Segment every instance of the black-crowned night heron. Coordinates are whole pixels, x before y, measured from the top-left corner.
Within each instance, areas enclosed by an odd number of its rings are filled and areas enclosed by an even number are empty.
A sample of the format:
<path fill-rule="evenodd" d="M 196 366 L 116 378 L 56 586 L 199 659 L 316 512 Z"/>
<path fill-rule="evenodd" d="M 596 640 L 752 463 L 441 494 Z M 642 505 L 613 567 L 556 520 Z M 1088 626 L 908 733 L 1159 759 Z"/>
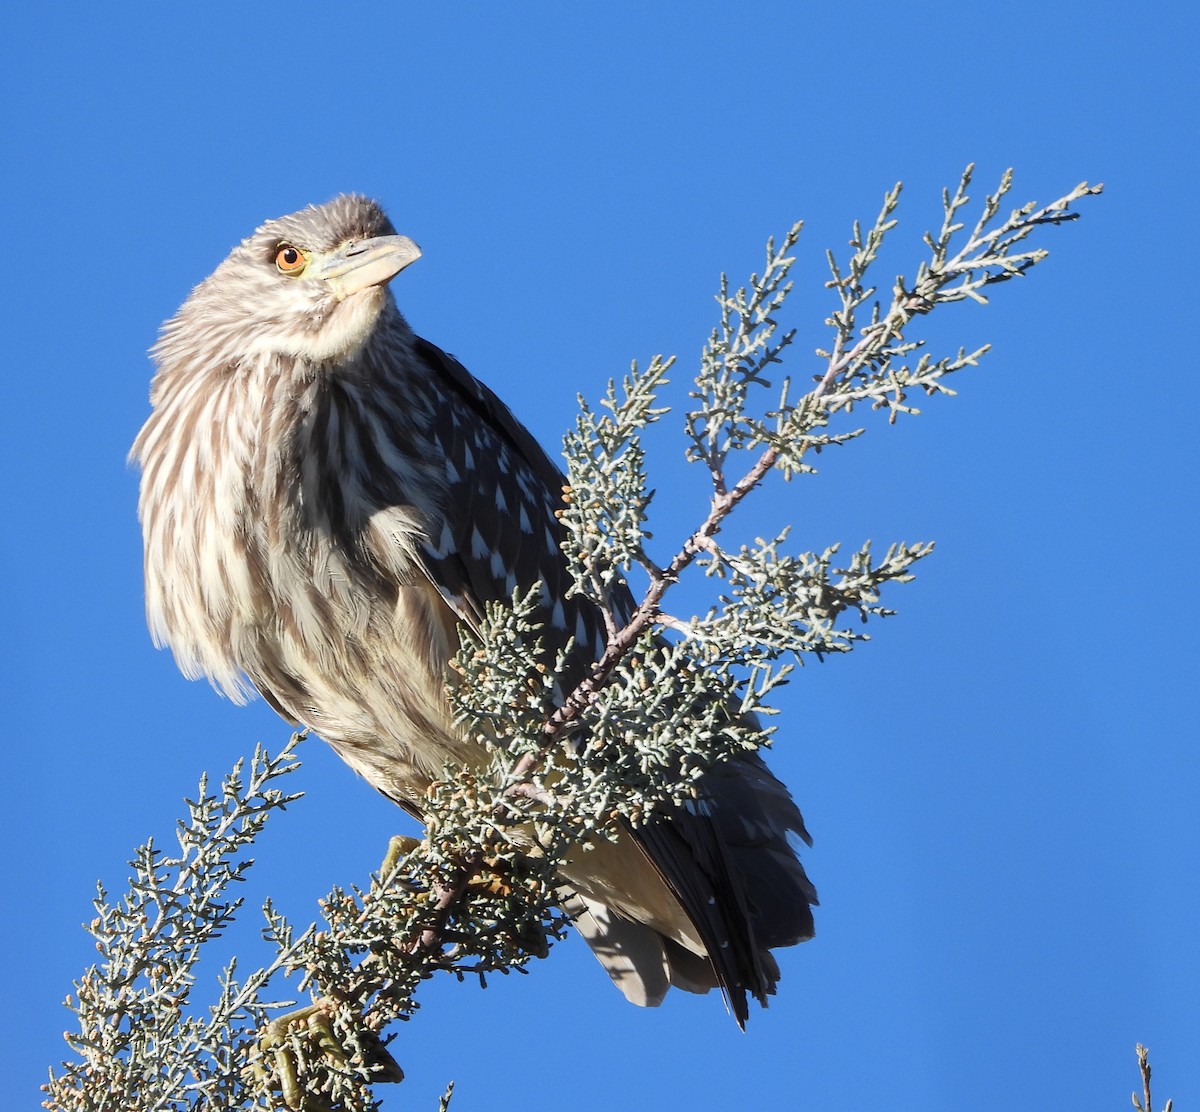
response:
<path fill-rule="evenodd" d="M 415 334 L 397 308 L 387 283 L 421 253 L 369 199 L 346 195 L 263 225 L 194 290 L 156 343 L 151 415 L 132 448 L 140 467 L 148 621 L 156 643 L 169 645 L 187 677 L 204 676 L 237 701 L 257 690 L 289 722 L 310 726 L 378 790 L 419 815 L 424 791 L 447 764 L 480 765 L 481 741 L 452 723 L 445 694 L 447 663 L 456 651 L 458 622 L 476 622 L 485 604 L 542 580 L 546 638 L 603 650 L 603 616 L 586 598 L 567 596 L 568 578 L 560 548 L 563 475 L 504 405 L 455 360 Z M 814 892 L 791 846 L 807 833 L 790 795 L 757 755 L 745 754 L 702 778 L 702 807 L 678 811 L 580 855 L 561 870 L 565 898 L 580 930 L 626 996 L 639 1005 L 657 1005 L 672 984 L 700 993 L 720 986 L 742 1024 L 748 992 L 764 1002 L 779 974 L 770 950 L 811 937 Z"/>

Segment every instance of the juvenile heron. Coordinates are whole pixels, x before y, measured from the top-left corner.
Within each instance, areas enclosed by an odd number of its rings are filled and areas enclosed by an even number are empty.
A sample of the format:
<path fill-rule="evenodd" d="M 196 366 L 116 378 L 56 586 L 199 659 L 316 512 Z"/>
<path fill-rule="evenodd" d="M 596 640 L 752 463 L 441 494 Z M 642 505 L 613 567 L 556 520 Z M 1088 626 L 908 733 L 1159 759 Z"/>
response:
<path fill-rule="evenodd" d="M 236 701 L 257 690 L 288 722 L 310 726 L 378 790 L 419 816 L 425 789 L 447 764 L 479 765 L 483 744 L 452 722 L 444 688 L 460 622 L 477 622 L 486 604 L 543 581 L 545 632 L 552 652 L 574 635 L 584 647 L 604 648 L 602 614 L 582 596 L 567 597 L 568 575 L 560 549 L 563 475 L 506 407 L 454 359 L 415 334 L 397 308 L 388 282 L 421 254 L 370 199 L 343 196 L 262 225 L 192 292 L 154 346 L 153 411 L 132 447 L 142 469 L 139 513 L 143 528 L 148 622 L 157 645 L 169 645 L 186 677 L 206 677 Z M 811 938 L 815 894 L 790 844 L 808 835 L 791 797 L 758 756 L 746 753 L 701 779 L 702 807 L 676 812 L 579 855 L 561 870 L 565 906 L 614 981 L 638 1005 L 658 1005 L 672 984 L 696 993 L 722 988 L 740 1025 L 747 1017 L 747 992 L 765 1003 L 779 975 L 771 950 Z"/>

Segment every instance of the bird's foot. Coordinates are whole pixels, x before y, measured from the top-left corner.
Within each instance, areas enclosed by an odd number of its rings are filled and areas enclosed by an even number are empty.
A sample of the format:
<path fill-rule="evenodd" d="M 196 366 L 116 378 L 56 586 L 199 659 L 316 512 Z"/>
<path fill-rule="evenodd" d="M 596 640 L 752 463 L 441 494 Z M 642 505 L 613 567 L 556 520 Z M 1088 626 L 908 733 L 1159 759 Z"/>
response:
<path fill-rule="evenodd" d="M 251 1066 L 255 1083 L 259 1091 L 269 1095 L 278 1092 L 282 1107 L 292 1112 L 334 1112 L 334 1105 L 320 1095 L 311 1091 L 301 1080 L 301 1072 L 310 1072 L 314 1060 L 323 1060 L 330 1070 L 343 1071 L 350 1065 L 348 1057 L 333 1031 L 332 1020 L 336 1006 L 332 1000 L 324 999 L 278 1017 L 269 1023 L 258 1044 L 258 1053 Z M 401 1082 L 404 1077 L 403 1071 L 380 1041 L 370 1048 L 373 1080 L 383 1082 Z"/>

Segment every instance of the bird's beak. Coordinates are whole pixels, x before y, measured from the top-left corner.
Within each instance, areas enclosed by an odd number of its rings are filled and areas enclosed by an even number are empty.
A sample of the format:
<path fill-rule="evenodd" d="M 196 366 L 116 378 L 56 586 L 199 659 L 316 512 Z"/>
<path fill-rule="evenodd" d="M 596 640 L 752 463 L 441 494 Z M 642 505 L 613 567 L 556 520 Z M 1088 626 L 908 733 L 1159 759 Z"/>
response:
<path fill-rule="evenodd" d="M 324 282 L 339 301 L 361 290 L 385 284 L 404 268 L 420 257 L 421 250 L 408 236 L 390 235 L 349 242 L 319 262 L 311 275 Z"/>

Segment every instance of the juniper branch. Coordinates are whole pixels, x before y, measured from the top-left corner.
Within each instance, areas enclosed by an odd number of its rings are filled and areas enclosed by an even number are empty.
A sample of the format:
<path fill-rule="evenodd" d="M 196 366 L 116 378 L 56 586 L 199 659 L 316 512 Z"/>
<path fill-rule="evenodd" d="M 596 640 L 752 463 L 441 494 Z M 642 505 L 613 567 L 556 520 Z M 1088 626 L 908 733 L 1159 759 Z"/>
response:
<path fill-rule="evenodd" d="M 66 1038 L 82 1059 L 49 1080 L 47 1107 L 69 1109 L 187 1108 L 191 1091 L 224 1095 L 236 1083 L 230 1062 L 248 1042 L 237 1026 L 240 1019 L 262 1022 L 270 1005 L 257 998 L 277 966 L 253 975 L 245 985 L 236 985 L 233 964 L 224 972 L 221 998 L 206 1021 L 185 1015 L 201 948 L 231 923 L 242 901 L 227 896 L 228 887 L 243 878 L 251 862 L 241 857 L 273 813 L 299 798 L 299 793 L 285 794 L 270 785 L 296 767 L 297 736 L 275 757 L 257 748 L 246 778 L 241 760 L 214 795 L 203 778 L 196 800 L 187 802 L 188 819 L 177 827 L 178 855 L 166 855 L 149 841 L 135 852 L 131 891 L 116 903 L 100 885 L 94 903 L 96 915 L 89 927 L 103 958 L 75 983 L 76 996 L 66 1004 L 77 1016 L 81 1033 Z"/>
<path fill-rule="evenodd" d="M 999 227 L 988 230 L 1013 179 L 1007 170 L 966 243 L 950 258 L 952 238 L 964 227 L 955 217 L 966 203 L 974 165 L 967 167 L 954 194 L 943 193 L 944 220 L 937 236 L 925 235 L 932 259 L 920 264 L 912 286 L 898 277 L 889 309 L 876 308 L 856 340 L 856 310 L 875 294 L 863 279 L 893 227 L 901 185 L 886 194 L 879 216 L 865 236 L 856 221 L 851 246 L 855 249 L 844 276 L 831 253 L 829 260 L 842 307 L 829 319 L 836 333 L 832 351 L 817 351 L 827 364 L 810 391 L 795 403 L 788 403 L 786 386 L 771 429 L 743 412 L 752 385 L 770 385 L 763 375 L 792 341 L 794 331 L 775 339 L 777 313 L 792 288 L 787 278 L 794 259 L 785 253 L 795 245 L 802 225 L 793 225 L 779 249 L 769 240 L 763 276 L 752 276 L 750 295 L 743 287 L 731 298 L 725 275 L 717 298 L 722 318 L 705 348 L 693 396 L 700 404 L 684 417 L 690 459 L 703 462 L 711 473 L 713 492 L 707 514 L 670 560 L 660 567 L 644 550 L 642 533 L 627 534 L 614 519 L 598 525 L 592 512 L 564 514 L 573 547 L 588 570 L 583 582 L 611 582 L 611 569 L 627 568 L 634 560 L 649 572 L 649 587 L 623 626 L 610 630 L 607 647 L 592 671 L 549 716 L 542 735 L 549 744 L 576 722 L 639 639 L 657 626 L 683 627 L 663 611 L 664 596 L 698 558 L 706 554 L 718 561 L 723 557 L 715 538 L 734 509 L 777 468 L 787 477 L 810 468 L 803 462 L 808 452 L 858 436 L 861 429 L 833 436 L 822 433 L 831 415 L 867 399 L 895 415 L 918 412 L 905 404 L 909 389 L 950 393 L 940 379 L 977 362 L 986 348 L 934 361 L 923 356 L 914 369 L 894 362 L 923 345 L 923 341 L 905 342 L 904 331 L 913 317 L 1025 272 L 1047 256 L 1046 250 L 1011 253 L 1038 226 L 1074 220 L 1071 204 L 1104 188 L 1084 183 L 1042 209 L 1032 202 L 1014 211 Z M 639 450 L 636 429 L 615 429 L 603 447 L 610 456 Z M 759 453 L 731 486 L 725 471 L 733 448 Z M 650 373 L 627 387 L 649 410 L 657 383 Z M 581 538 L 604 535 L 606 526 L 622 538 L 607 551 Z M 573 474 L 579 443 L 571 441 L 567 458 Z"/>
<path fill-rule="evenodd" d="M 854 225 L 847 262 L 828 256 L 837 303 L 828 320 L 834 340 L 811 373 L 812 388 L 792 402 L 790 380 L 780 382 L 774 409 L 752 411 L 797 333 L 779 330 L 800 224 L 768 244 L 763 271 L 734 292 L 721 277 L 718 322 L 705 345 L 683 423 L 688 459 L 706 469 L 712 492 L 693 529 L 664 561 L 653 557 L 647 527 L 653 496 L 640 434 L 669 411 L 657 402 L 674 360 L 657 357 L 610 387 L 595 411 L 585 404 L 567 441 L 566 553 L 575 587 L 609 613 L 605 651 L 579 683 L 563 692 L 566 651 L 546 667 L 532 591 L 488 612 L 478 633 L 464 630 L 449 695 L 455 713 L 491 747 L 491 768 L 449 773 L 427 793 L 427 837 L 391 857 L 365 889 L 334 890 L 321 905 L 327 925 L 298 932 L 268 904 L 265 936 L 275 949 L 274 960 L 239 983 L 231 963 L 208 1021 L 185 1015 L 198 948 L 228 924 L 240 903 L 223 895 L 250 863 L 235 860 L 271 813 L 291 800 L 268 785 L 294 764 L 291 746 L 275 759 L 256 753 L 248 786 L 234 775 L 216 798 L 203 787 L 172 859 L 147 844 L 137 855 L 133 893 L 115 906 L 101 890 L 94 929 L 107 961 L 77 985 L 81 1033 L 70 1041 L 84 1060 L 50 1080 L 48 1108 L 221 1108 L 374 1109 L 373 1084 L 400 1076 L 381 1035 L 390 1022 L 413 1014 L 418 983 L 437 971 L 476 979 L 521 970 L 563 931 L 555 871 L 571 848 L 610 835 L 615 821 L 637 824 L 685 798 L 706 769 L 735 752 L 769 743 L 770 698 L 804 656 L 848 651 L 866 635 L 843 620 L 886 617 L 880 591 L 905 580 L 932 544 L 894 544 L 879 561 L 864 543 L 838 568 L 838 545 L 792 555 L 782 551 L 788 531 L 730 553 L 717 540 L 732 512 L 776 470 L 786 479 L 814 471 L 810 457 L 862 434 L 830 423 L 864 401 L 895 419 L 915 412 L 908 395 L 950 393 L 944 378 L 977 362 L 986 349 L 933 359 L 906 332 L 914 319 L 954 300 L 985 301 L 984 288 L 1027 273 L 1046 253 L 1021 246 L 1036 228 L 1076 218 L 1069 205 L 1101 188 L 1084 184 L 1048 206 L 1025 205 L 996 223 L 1012 177 L 1006 174 L 962 244 L 970 166 L 955 191 L 943 193 L 943 218 L 912 281 L 897 277 L 885 308 L 867 278 L 896 222 L 901 187 L 889 191 L 871 228 Z M 666 596 L 694 565 L 723 586 L 708 613 L 684 621 L 664 609 Z M 288 1016 L 266 995 L 277 974 L 295 974 L 313 1002 Z M 626 594 L 627 574 L 638 566 L 647 578 L 639 599 Z"/>

